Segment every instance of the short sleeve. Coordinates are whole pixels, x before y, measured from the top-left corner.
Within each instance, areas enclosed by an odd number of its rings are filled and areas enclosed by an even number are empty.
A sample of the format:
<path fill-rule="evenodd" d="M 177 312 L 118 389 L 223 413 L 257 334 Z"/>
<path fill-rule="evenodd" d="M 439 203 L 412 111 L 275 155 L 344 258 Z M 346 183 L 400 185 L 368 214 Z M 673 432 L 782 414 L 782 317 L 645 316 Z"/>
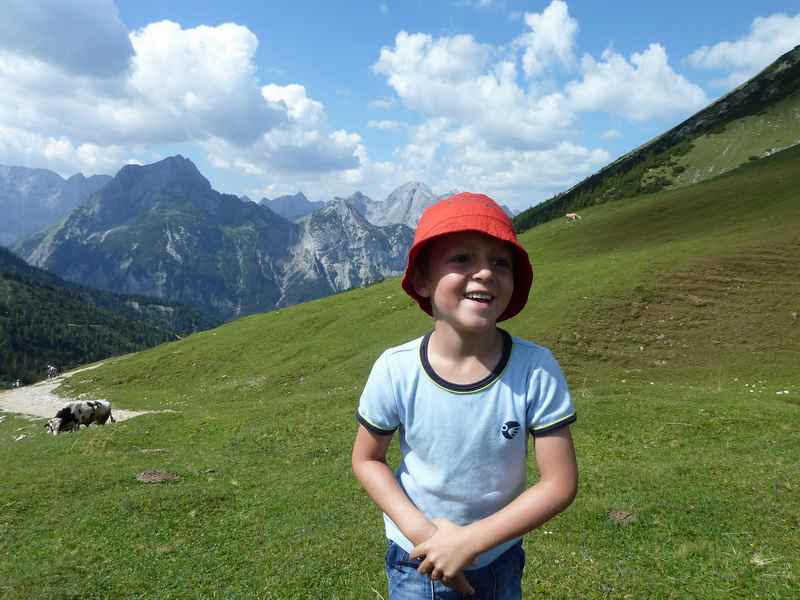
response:
<path fill-rule="evenodd" d="M 575 422 L 576 416 L 568 387 L 558 364 L 550 351 L 545 349 L 538 364 L 534 365 L 529 379 L 526 418 L 528 430 L 535 435 L 549 432 Z"/>
<path fill-rule="evenodd" d="M 390 435 L 399 427 L 399 416 L 392 382 L 388 367 L 387 358 L 385 352 L 374 364 L 360 398 L 357 414 L 357 421 L 372 432 L 379 435 Z"/>

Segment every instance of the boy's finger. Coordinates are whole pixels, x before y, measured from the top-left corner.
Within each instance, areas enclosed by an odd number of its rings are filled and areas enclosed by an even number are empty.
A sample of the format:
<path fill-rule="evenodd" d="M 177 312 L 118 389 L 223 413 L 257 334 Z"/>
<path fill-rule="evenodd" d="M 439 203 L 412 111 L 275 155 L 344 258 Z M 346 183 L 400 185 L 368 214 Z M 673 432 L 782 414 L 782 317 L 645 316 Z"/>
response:
<path fill-rule="evenodd" d="M 425 558 L 421 563 L 417 569 L 420 574 L 426 575 L 430 573 L 434 567 L 433 562 Z"/>
<path fill-rule="evenodd" d="M 444 581 L 445 585 L 464 595 L 470 596 L 475 594 L 475 591 L 462 572 L 457 575 L 448 581 Z"/>
<path fill-rule="evenodd" d="M 413 560 L 424 558 L 426 553 L 425 547 L 425 543 L 423 543 L 414 547 L 409 554 L 409 558 Z"/>

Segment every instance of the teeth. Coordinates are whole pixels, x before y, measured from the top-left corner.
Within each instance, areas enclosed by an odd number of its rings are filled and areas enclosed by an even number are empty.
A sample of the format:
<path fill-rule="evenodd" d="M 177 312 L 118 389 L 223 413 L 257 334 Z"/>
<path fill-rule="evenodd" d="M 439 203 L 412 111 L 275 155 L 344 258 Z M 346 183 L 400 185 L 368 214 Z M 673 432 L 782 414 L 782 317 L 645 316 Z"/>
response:
<path fill-rule="evenodd" d="M 480 293 L 467 293 L 465 296 L 470 299 L 490 301 L 492 300 L 492 296 L 490 294 Z"/>

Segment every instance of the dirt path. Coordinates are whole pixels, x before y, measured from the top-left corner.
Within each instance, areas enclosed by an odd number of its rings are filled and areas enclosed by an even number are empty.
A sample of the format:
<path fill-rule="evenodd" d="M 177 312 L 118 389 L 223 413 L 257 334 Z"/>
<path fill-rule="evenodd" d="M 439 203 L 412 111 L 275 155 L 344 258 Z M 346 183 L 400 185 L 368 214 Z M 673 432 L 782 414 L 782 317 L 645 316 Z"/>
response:
<path fill-rule="evenodd" d="M 77 399 L 54 395 L 54 390 L 62 383 L 64 379 L 81 372 L 99 367 L 104 363 L 99 364 L 65 373 L 55 378 L 27 386 L 0 392 L 0 412 L 8 412 L 36 417 L 51 418 L 66 403 Z M 152 412 L 154 411 L 131 411 L 112 408 L 113 415 L 116 420 L 121 421 Z"/>

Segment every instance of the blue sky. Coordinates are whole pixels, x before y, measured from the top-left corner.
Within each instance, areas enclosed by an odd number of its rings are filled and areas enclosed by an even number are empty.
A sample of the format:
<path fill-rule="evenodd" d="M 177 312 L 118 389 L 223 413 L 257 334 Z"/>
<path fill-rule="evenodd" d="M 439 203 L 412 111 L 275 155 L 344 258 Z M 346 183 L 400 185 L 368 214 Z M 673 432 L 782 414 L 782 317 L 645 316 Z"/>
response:
<path fill-rule="evenodd" d="M 796 1 L 726 2 L 594 2 L 485 0 L 337 2 L 205 2 L 138 0 L 40 0 L 6 0 L 9 17 L 0 22 L 0 85 L 5 91 L 0 103 L 0 163 L 50 168 L 66 175 L 76 172 L 113 174 L 126 162 L 148 163 L 178 152 L 190 157 L 218 190 L 258 198 L 302 191 L 313 201 L 361 191 L 379 201 L 404 181 L 421 180 L 440 193 L 455 189 L 485 192 L 521 210 L 579 181 L 615 158 L 683 120 L 800 43 L 800 10 Z"/>

